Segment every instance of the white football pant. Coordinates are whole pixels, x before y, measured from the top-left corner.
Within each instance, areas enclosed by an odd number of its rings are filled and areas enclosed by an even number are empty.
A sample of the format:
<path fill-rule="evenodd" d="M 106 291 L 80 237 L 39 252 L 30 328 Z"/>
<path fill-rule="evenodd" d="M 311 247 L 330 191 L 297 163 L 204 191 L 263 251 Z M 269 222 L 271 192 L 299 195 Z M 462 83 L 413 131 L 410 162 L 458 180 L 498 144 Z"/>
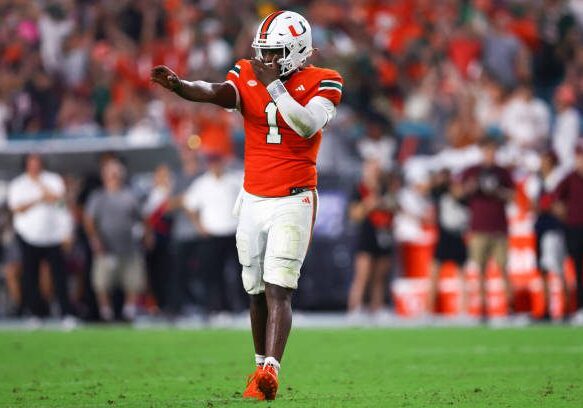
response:
<path fill-rule="evenodd" d="M 245 290 L 250 294 L 259 294 L 265 291 L 265 282 L 287 288 L 296 289 L 302 264 L 306 255 L 311 238 L 312 231 L 316 216 L 318 196 L 316 191 L 307 191 L 291 196 L 270 198 L 257 196 L 241 191 L 234 213 L 240 217 L 236 235 L 238 255 L 242 268 L 242 279 Z"/>

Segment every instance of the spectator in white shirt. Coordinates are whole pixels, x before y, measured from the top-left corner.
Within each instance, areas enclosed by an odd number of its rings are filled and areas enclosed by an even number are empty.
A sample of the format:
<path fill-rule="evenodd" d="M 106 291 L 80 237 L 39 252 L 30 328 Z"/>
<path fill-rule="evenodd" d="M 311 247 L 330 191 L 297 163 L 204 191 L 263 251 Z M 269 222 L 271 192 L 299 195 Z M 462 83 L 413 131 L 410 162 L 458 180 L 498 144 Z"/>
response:
<path fill-rule="evenodd" d="M 65 184 L 59 175 L 44 170 L 41 157 L 37 154 L 30 154 L 25 159 L 25 172 L 13 180 L 9 186 L 8 199 L 9 207 L 13 213 L 14 228 L 18 237 L 22 254 L 23 269 L 22 274 L 22 298 L 24 313 L 30 313 L 36 317 L 42 317 L 45 308 L 39 290 L 39 273 L 41 260 L 47 261 L 50 267 L 54 288 L 60 307 L 61 314 L 65 317 L 72 314 L 67 285 L 66 269 L 61 245 L 71 235 L 72 225 L 70 216 L 62 204 L 65 192 Z"/>
<path fill-rule="evenodd" d="M 416 159 L 409 159 L 404 171 L 405 175 L 406 185 L 399 193 L 397 198 L 399 207 L 395 220 L 394 232 L 396 241 L 400 243 L 412 243 L 422 245 L 431 243 L 433 239 L 431 234 L 427 231 L 426 226 L 433 223 L 435 213 L 432 201 L 430 195 L 430 187 L 429 170 L 425 169 L 422 165 L 410 164 Z"/>
<path fill-rule="evenodd" d="M 521 84 L 515 91 L 503 110 L 501 118 L 501 128 L 508 138 L 510 142 L 520 149 L 540 149 L 544 146 L 549 135 L 550 125 L 550 114 L 549 109 L 543 101 L 534 97 L 533 91 L 530 85 L 526 84 Z"/>
<path fill-rule="evenodd" d="M 227 308 L 236 309 L 240 306 L 233 303 L 242 299 L 243 295 L 240 291 L 240 284 L 234 282 L 240 278 L 227 275 L 229 270 L 235 270 L 239 268 L 228 268 L 229 260 L 236 265 L 237 260 L 235 236 L 237 225 L 237 219 L 233 214 L 233 210 L 242 186 L 242 176 L 240 172 L 227 170 L 224 157 L 217 154 L 209 154 L 208 159 L 209 169 L 202 176 L 195 180 L 184 196 L 184 207 L 190 212 L 192 220 L 202 237 L 199 247 L 199 266 L 206 286 L 205 295 L 205 307 L 207 312 L 221 310 Z"/>
<path fill-rule="evenodd" d="M 552 135 L 552 145 L 553 151 L 557 154 L 561 168 L 569 168 L 574 164 L 575 156 L 575 149 L 579 138 L 580 128 L 580 119 L 579 114 L 574 107 L 576 96 L 574 90 L 571 86 L 565 84 L 557 88 L 554 98 L 554 101 L 557 113 Z"/>

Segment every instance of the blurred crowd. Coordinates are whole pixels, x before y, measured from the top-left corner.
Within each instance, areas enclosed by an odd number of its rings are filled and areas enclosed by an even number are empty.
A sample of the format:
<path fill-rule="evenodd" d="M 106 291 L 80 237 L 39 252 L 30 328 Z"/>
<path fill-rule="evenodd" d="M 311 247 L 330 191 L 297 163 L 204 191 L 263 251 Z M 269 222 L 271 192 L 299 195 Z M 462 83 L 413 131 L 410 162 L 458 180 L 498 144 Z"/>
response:
<path fill-rule="evenodd" d="M 74 183 L 64 190 L 73 220 L 71 224 L 83 243 L 85 279 L 78 282 L 80 297 L 90 293 L 81 286 L 97 290 L 97 300 L 76 302 L 85 306 L 93 302 L 102 317 L 111 317 L 114 309 L 106 295 L 121 264 L 129 271 L 148 270 L 148 276 L 130 272 L 122 284 L 128 294 L 120 313 L 133 317 L 137 294 L 149 287 L 152 310 L 163 304 L 177 311 L 173 289 L 161 289 L 156 273 L 172 260 L 177 278 L 167 285 L 188 289 L 184 295 L 206 304 L 179 276 L 200 260 L 188 260 L 206 229 L 180 197 L 201 171 L 199 157 L 210 158 L 209 165 L 241 156 L 242 118 L 222 109 L 185 102 L 149 83 L 150 67 L 164 63 L 186 78 L 221 82 L 234 60 L 251 56 L 250 43 L 259 19 L 275 9 L 286 8 L 304 13 L 312 26 L 315 47 L 314 64 L 336 68 L 345 79 L 342 103 L 322 142 L 320 173 L 338 176 L 354 187 L 347 216 L 358 229 L 353 281 L 348 292 L 348 310 L 379 310 L 385 306 L 387 274 L 394 268 L 396 248 L 432 239 L 426 226 L 438 228 L 433 276 L 441 261 L 453 261 L 462 267 L 468 257 L 482 267 L 490 256 L 505 269 L 508 227 L 506 210 L 516 197 L 516 181 L 526 181 L 526 194 L 537 217 L 540 263 L 546 247 L 552 254 L 541 269 L 558 269 L 551 264 L 562 246 L 575 258 L 581 297 L 582 221 L 573 215 L 574 198 L 580 195 L 577 167 L 581 160 L 576 151 L 581 139 L 583 100 L 583 2 L 578 0 L 422 0 L 284 1 L 219 0 L 9 1 L 0 4 L 0 141 L 30 137 L 128 137 L 142 140 L 161 133 L 169 134 L 180 152 L 183 169 L 177 172 L 158 167 L 149 188 L 141 197 L 119 196 L 125 207 L 88 193 L 102 184 L 96 176 L 87 188 Z M 114 229 L 144 224 L 139 245 L 141 257 L 130 257 L 130 235 L 119 239 L 119 256 L 92 260 L 108 246 L 92 231 L 100 220 L 100 207 L 119 210 L 120 222 L 109 220 Z M 212 300 L 223 307 L 244 308 L 235 280 L 230 297 Z M 101 163 L 103 182 L 124 176 L 123 162 L 110 166 Z M 40 271 L 60 257 L 42 253 Z M 230 244 L 216 241 L 212 249 L 220 252 Z M 15 300 L 19 297 L 15 278 L 10 285 Z M 63 283 L 53 274 L 55 294 Z M 5 254 L 6 271 L 16 269 Z M 88 279 L 93 268 L 101 278 Z M 70 308 L 63 298 L 60 309 Z"/>
<path fill-rule="evenodd" d="M 113 153 L 105 153 L 99 156 L 99 172 L 82 178 L 69 175 L 64 178 L 46 169 L 43 157 L 33 152 L 23 159 L 23 172 L 9 183 L 2 212 L 2 264 L 9 300 L 4 315 L 37 318 L 60 316 L 69 323 L 79 317 L 89 320 L 134 320 L 139 310 L 149 314 L 174 317 L 187 313 L 198 313 L 205 316 L 218 311 L 242 311 L 246 306 L 246 298 L 239 282 L 239 268 L 235 246 L 235 233 L 237 221 L 232 212 L 242 184 L 242 172 L 228 167 L 228 157 L 215 153 L 202 157 L 196 152 L 187 152 L 181 156 L 181 167 L 174 171 L 164 164 L 157 166 L 152 175 L 141 181 L 130 180 L 123 159 Z"/>
<path fill-rule="evenodd" d="M 314 64 L 336 67 L 346 79 L 343 101 L 346 116 L 341 137 L 352 139 L 361 137 L 368 120 L 380 122 L 385 131 L 397 136 L 413 135 L 431 140 L 422 147 L 430 152 L 445 146 L 462 147 L 476 142 L 487 133 L 502 133 L 521 147 L 541 147 L 548 139 L 551 121 L 550 110 L 538 98 L 549 104 L 559 83 L 566 85 L 559 96 L 560 104 L 581 108 L 583 91 L 583 52 L 580 46 L 583 5 L 578 0 L 447 0 L 443 1 L 415 0 L 304 1 L 156 0 L 90 1 L 52 0 L 35 2 L 12 0 L 0 4 L 0 139 L 26 134 L 49 134 L 56 131 L 69 137 L 128 134 L 140 137 L 167 130 L 178 143 L 197 133 L 204 143 L 215 149 L 232 149 L 231 134 L 240 130 L 240 123 L 219 109 L 203 108 L 179 100 L 149 84 L 150 67 L 166 63 L 182 76 L 220 82 L 233 61 L 250 56 L 250 43 L 259 18 L 278 8 L 291 8 L 304 13 L 312 24 L 315 48 Z M 565 114 L 557 133 L 568 134 L 574 120 Z M 527 123 L 517 123 L 525 116 L 531 117 Z"/>

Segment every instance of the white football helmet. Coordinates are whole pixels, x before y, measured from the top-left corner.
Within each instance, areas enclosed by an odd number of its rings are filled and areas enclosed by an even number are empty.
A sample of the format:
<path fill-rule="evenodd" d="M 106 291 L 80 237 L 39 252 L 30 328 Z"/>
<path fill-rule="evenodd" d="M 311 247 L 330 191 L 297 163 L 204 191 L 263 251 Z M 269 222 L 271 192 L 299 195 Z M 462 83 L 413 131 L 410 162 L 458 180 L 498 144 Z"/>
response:
<path fill-rule="evenodd" d="M 267 16 L 260 24 L 257 30 L 252 46 L 255 49 L 257 58 L 263 59 L 262 50 L 269 49 L 283 49 L 283 58 L 279 59 L 278 62 L 281 68 L 281 76 L 284 76 L 303 66 L 308 58 L 313 52 L 312 43 L 311 27 L 308 22 L 304 17 L 297 13 L 289 11 L 277 11 Z"/>

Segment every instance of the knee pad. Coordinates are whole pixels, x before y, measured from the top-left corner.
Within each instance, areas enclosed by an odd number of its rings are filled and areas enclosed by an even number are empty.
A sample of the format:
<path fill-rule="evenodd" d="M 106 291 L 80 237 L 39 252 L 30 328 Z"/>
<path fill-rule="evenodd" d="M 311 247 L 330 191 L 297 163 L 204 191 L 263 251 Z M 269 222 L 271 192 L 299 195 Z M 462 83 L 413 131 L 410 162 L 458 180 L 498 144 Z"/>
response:
<path fill-rule="evenodd" d="M 265 264 L 265 272 L 263 278 L 264 281 L 268 283 L 291 289 L 297 289 L 302 263 L 302 261 L 295 259 L 289 259 L 274 257 L 266 257 Z"/>
<path fill-rule="evenodd" d="M 280 225 L 274 226 L 269 235 L 269 240 L 267 254 L 272 257 L 293 260 L 303 261 L 308 244 L 309 239 L 309 235 L 306 230 L 297 225 L 289 224 Z"/>
<path fill-rule="evenodd" d="M 310 238 L 310 232 L 301 226 L 292 224 L 281 224 L 273 227 L 269 235 L 269 239 L 264 268 L 264 281 L 269 283 L 296 290 L 300 274 L 300 270 L 306 253 Z"/>
<path fill-rule="evenodd" d="M 237 232 L 236 238 L 238 259 L 242 267 L 241 277 L 244 288 L 247 293 L 253 295 L 262 293 L 265 290 L 260 262 L 262 262 L 260 258 L 252 255 L 249 237 L 245 232 Z"/>
<path fill-rule="evenodd" d="M 251 295 L 256 295 L 265 292 L 265 287 L 262 275 L 259 268 L 255 268 L 246 266 L 242 266 L 242 272 L 241 274 L 243 286 L 246 292 Z"/>
<path fill-rule="evenodd" d="M 237 252 L 240 264 L 245 267 L 251 267 L 251 262 L 250 245 L 249 238 L 247 234 L 242 232 L 237 232 L 236 237 L 236 242 Z"/>

